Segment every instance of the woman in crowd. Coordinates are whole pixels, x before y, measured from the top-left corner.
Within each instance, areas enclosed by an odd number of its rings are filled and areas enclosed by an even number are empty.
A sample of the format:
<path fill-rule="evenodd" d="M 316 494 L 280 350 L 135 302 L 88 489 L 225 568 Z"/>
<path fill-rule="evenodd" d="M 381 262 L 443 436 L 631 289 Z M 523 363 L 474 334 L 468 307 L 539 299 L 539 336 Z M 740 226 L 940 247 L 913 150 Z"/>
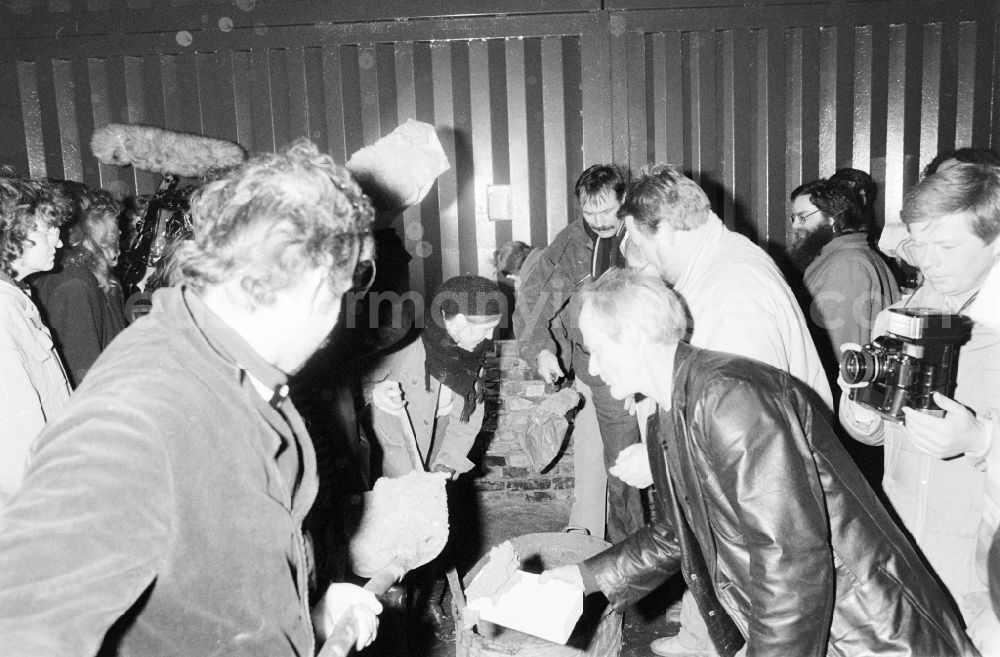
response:
<path fill-rule="evenodd" d="M 0 175 L 0 505 L 4 504 L 21 483 L 31 443 L 49 418 L 64 406 L 69 396 L 69 384 L 49 333 L 23 283 L 26 276 L 52 268 L 56 249 L 60 245 L 59 226 L 68 208 L 63 199 L 41 184 Z"/>
<path fill-rule="evenodd" d="M 44 319 L 52 331 L 56 345 L 65 362 L 72 387 L 77 387 L 102 351 L 126 325 L 122 291 L 112 272 L 118 258 L 119 248 L 118 205 L 109 198 L 98 196 L 81 218 L 69 226 L 68 237 L 69 247 L 61 256 L 59 270 L 39 275 L 32 282 Z"/>
<path fill-rule="evenodd" d="M 482 277 L 465 275 L 451 278 L 443 283 L 428 304 L 420 337 L 387 355 L 376 357 L 376 363 L 363 375 L 364 400 L 372 405 L 372 424 L 382 455 L 382 476 L 400 477 L 416 469 L 444 472 L 453 480 L 472 469 L 474 464 L 467 458 L 484 420 L 484 371 L 486 355 L 492 350 L 492 337 L 505 309 L 503 295 L 495 282 Z M 427 566 L 425 619 L 438 629 L 444 617 L 441 604 L 445 581 L 438 575 L 453 556 L 442 556 Z M 460 523 L 453 522 L 449 546 L 456 545 L 455 531 Z"/>

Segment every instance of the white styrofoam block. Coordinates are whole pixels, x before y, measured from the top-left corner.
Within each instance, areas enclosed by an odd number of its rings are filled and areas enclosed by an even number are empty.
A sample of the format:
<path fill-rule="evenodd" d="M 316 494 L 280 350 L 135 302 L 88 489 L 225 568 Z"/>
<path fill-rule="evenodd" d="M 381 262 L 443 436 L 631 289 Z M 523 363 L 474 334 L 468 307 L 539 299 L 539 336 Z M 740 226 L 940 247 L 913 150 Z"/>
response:
<path fill-rule="evenodd" d="M 583 591 L 568 583 L 554 580 L 539 584 L 538 575 L 518 570 L 516 574 L 520 579 L 494 603 L 491 598 L 485 597 L 468 600 L 468 606 L 478 612 L 481 619 L 557 643 L 566 644 L 583 610 Z"/>

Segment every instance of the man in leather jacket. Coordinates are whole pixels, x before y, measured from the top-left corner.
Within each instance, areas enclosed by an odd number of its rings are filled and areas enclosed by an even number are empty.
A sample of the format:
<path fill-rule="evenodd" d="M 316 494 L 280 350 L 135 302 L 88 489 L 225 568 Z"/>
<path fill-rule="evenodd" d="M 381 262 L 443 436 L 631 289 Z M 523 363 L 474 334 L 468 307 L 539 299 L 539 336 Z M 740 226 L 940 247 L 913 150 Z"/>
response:
<path fill-rule="evenodd" d="M 611 271 L 584 291 L 580 327 L 591 354 L 590 368 L 607 382 L 615 398 L 641 393 L 655 400 L 660 408 L 651 416 L 647 444 L 659 511 L 652 522 L 622 542 L 580 564 L 550 571 L 543 576 L 569 581 L 588 591 L 602 591 L 618 609 L 645 596 L 679 569 L 694 593 L 717 652 L 725 656 L 736 655 L 975 655 L 954 609 L 840 444 L 814 391 L 784 372 L 754 360 L 680 344 L 687 323 L 681 301 L 661 282 L 634 272 Z"/>

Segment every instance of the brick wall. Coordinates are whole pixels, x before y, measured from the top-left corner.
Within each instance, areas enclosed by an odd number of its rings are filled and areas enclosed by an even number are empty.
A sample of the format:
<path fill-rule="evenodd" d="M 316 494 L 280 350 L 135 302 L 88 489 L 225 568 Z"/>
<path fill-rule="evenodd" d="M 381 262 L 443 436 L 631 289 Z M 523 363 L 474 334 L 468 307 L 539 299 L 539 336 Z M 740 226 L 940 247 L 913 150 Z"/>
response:
<path fill-rule="evenodd" d="M 494 432 L 482 460 L 483 475 L 476 482 L 477 491 L 485 506 L 493 503 L 533 501 L 542 502 L 563 501 L 568 503 L 572 496 L 574 482 L 571 445 L 566 445 L 555 461 L 542 472 L 535 471 L 522 443 L 530 409 L 548 394 L 556 391 L 555 387 L 540 380 L 532 369 L 516 355 L 516 343 L 512 340 L 498 340 L 496 354 L 487 361 L 487 380 L 495 382 L 490 388 L 491 393 L 487 401 L 488 415 L 483 428 Z"/>

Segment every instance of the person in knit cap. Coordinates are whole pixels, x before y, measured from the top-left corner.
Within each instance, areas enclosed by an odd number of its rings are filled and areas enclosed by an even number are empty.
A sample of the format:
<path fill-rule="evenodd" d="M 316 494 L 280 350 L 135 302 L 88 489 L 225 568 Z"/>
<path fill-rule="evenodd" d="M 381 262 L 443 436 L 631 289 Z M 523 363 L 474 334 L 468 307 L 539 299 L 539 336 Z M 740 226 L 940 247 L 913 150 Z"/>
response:
<path fill-rule="evenodd" d="M 483 364 L 504 309 L 504 296 L 496 283 L 484 277 L 465 275 L 446 280 L 426 305 L 423 328 L 418 339 L 397 350 L 377 358 L 364 377 L 363 392 L 366 401 L 372 405 L 372 424 L 382 452 L 382 475 L 392 477 L 403 476 L 419 465 L 407 446 L 408 434 L 412 429 L 419 451 L 420 467 L 432 471 L 446 471 L 453 479 L 474 467 L 467 456 L 483 423 Z"/>

